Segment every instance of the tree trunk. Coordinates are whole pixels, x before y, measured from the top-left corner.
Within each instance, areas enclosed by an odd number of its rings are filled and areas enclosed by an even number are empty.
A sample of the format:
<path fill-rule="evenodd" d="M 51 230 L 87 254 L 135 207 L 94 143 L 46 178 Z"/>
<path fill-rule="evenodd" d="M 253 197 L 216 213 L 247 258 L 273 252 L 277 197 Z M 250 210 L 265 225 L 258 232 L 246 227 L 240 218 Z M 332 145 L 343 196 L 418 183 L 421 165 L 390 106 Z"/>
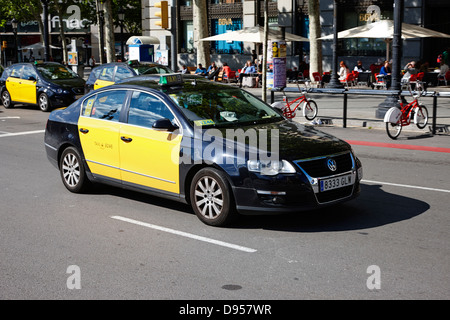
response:
<path fill-rule="evenodd" d="M 112 0 L 106 0 L 105 5 L 105 37 L 106 55 L 107 63 L 116 61 L 115 50 L 114 24 L 113 18 L 112 15 Z"/>
<path fill-rule="evenodd" d="M 62 47 L 63 53 L 63 62 L 65 65 L 68 61 L 68 51 L 67 47 L 66 38 L 64 30 L 63 13 L 63 9 L 61 5 L 56 1 L 54 3 L 60 23 L 60 34 Z M 72 51 L 74 51 L 73 49 L 72 47 Z"/>
<path fill-rule="evenodd" d="M 199 38 L 194 39 L 194 47 L 197 48 L 197 64 L 201 63 L 206 68 L 210 65 L 211 61 L 210 56 L 210 42 L 206 41 L 198 41 L 200 39 L 208 37 L 208 28 L 207 9 L 207 5 L 206 0 L 193 0 L 193 16 L 194 38 L 196 34 Z"/>
<path fill-rule="evenodd" d="M 317 40 L 321 37 L 320 14 L 320 0 L 309 0 L 309 5 L 308 9 L 309 13 L 309 28 L 310 36 L 309 34 L 310 46 L 310 55 L 309 53 L 310 61 L 310 67 L 309 69 L 310 79 L 313 79 L 312 74 L 314 72 L 318 72 L 322 75 L 322 47 L 321 40 Z"/>

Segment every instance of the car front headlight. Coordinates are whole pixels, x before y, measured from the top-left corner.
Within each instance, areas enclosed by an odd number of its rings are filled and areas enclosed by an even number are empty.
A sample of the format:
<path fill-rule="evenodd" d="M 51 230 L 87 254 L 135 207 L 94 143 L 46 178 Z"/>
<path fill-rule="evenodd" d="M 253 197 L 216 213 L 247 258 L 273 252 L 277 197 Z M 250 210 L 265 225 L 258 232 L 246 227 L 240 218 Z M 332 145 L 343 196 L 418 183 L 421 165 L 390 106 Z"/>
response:
<path fill-rule="evenodd" d="M 279 161 L 277 160 L 247 160 L 247 167 L 250 172 L 256 172 L 262 175 L 266 175 L 271 176 L 276 175 L 282 173 L 296 173 L 295 169 L 288 161 L 284 160 Z"/>

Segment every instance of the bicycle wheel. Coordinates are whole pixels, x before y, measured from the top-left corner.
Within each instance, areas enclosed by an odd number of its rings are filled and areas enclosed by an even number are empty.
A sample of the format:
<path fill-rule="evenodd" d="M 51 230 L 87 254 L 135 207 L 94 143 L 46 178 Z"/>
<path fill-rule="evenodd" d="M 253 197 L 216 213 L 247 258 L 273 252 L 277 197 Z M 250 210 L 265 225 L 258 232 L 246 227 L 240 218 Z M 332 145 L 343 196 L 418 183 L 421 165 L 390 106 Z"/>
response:
<path fill-rule="evenodd" d="M 414 121 L 416 125 L 419 129 L 423 129 L 426 127 L 428 120 L 428 112 L 426 107 L 422 105 L 419 105 L 419 107 L 415 109 L 414 117 Z"/>
<path fill-rule="evenodd" d="M 400 134 L 402 129 L 401 120 L 400 120 L 396 123 L 394 123 L 386 122 L 386 131 L 388 135 L 390 138 L 395 140 Z"/>
<path fill-rule="evenodd" d="M 314 100 L 310 99 L 306 101 L 303 106 L 303 111 L 304 115 L 307 120 L 312 120 L 316 117 L 318 112 L 318 108 L 316 103 Z"/>

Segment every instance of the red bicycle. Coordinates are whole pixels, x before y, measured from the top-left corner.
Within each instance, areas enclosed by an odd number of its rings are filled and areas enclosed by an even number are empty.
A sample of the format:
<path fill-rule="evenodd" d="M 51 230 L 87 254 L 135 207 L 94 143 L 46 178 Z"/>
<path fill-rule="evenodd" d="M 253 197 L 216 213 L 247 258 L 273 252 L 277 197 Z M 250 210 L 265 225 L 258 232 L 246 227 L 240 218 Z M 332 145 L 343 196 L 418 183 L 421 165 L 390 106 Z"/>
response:
<path fill-rule="evenodd" d="M 395 140 L 400 134 L 402 130 L 402 127 L 410 125 L 412 118 L 416 126 L 420 129 L 424 129 L 428 122 L 428 112 L 427 108 L 419 103 L 419 97 L 423 94 L 422 90 L 418 91 L 418 94 L 413 94 L 410 85 L 409 90 L 414 99 L 409 103 L 405 103 L 399 99 L 400 109 L 396 107 L 393 107 L 388 110 L 385 115 L 384 120 L 386 124 L 386 131 L 389 137 Z"/>
<path fill-rule="evenodd" d="M 279 101 L 272 104 L 272 107 L 280 109 L 285 117 L 291 119 L 295 117 L 297 109 L 302 110 L 304 117 L 308 120 L 313 120 L 317 116 L 318 110 L 317 105 L 315 101 L 307 97 L 306 93 L 311 91 L 308 81 L 301 81 L 305 84 L 305 88 L 301 88 L 299 85 L 300 80 L 296 82 L 299 89 L 299 91 L 303 93 L 303 95 L 289 102 L 285 93 L 284 92 L 283 102 Z"/>

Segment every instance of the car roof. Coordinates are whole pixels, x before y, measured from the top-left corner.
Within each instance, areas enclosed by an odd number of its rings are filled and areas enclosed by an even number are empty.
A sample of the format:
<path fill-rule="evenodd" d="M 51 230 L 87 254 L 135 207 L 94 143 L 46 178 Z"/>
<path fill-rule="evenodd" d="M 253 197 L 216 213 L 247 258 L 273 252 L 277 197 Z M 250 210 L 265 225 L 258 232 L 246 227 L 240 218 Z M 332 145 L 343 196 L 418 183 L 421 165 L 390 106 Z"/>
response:
<path fill-rule="evenodd" d="M 161 87 L 159 84 L 161 77 L 175 74 L 181 76 L 183 83 L 189 81 L 200 81 L 203 83 L 215 84 L 208 80 L 203 77 L 196 75 L 188 75 L 177 73 L 173 74 L 146 74 L 128 78 L 123 79 L 115 83 L 114 86 L 121 85 L 127 85 L 138 86 L 156 89 L 160 89 Z"/>
<path fill-rule="evenodd" d="M 148 65 L 153 66 L 159 66 L 168 68 L 170 67 L 154 62 L 140 61 L 134 60 L 130 60 L 132 61 L 124 62 L 111 62 L 99 65 L 95 67 L 95 69 L 103 67 L 120 65 L 124 65 L 132 67 L 132 66 L 137 66 L 141 65 L 146 66 Z"/>

